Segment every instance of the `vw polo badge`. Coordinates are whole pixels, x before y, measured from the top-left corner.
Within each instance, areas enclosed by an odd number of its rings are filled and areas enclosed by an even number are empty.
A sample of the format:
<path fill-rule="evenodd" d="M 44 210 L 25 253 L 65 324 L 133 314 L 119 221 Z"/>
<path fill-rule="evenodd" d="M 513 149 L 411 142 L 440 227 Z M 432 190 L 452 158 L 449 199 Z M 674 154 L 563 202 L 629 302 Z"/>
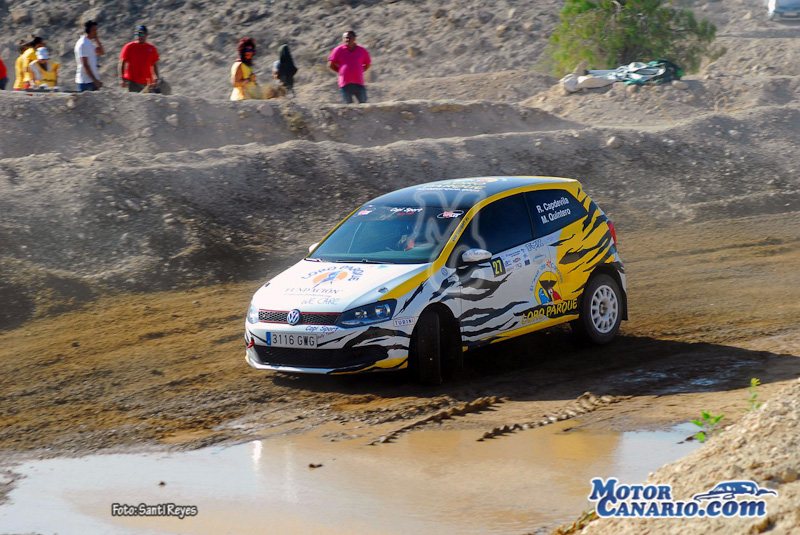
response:
<path fill-rule="evenodd" d="M 301 314 L 299 310 L 295 309 L 287 313 L 287 323 L 290 325 L 296 325 L 300 322 L 301 318 Z"/>

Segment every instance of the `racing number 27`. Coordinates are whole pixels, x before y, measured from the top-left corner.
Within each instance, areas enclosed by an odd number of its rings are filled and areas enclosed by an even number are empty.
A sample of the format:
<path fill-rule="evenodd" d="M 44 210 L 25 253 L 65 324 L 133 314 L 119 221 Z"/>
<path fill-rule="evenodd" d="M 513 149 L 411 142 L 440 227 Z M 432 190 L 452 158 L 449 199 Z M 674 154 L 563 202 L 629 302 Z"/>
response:
<path fill-rule="evenodd" d="M 496 258 L 491 261 L 494 276 L 498 276 L 505 273 L 504 263 L 502 258 Z"/>

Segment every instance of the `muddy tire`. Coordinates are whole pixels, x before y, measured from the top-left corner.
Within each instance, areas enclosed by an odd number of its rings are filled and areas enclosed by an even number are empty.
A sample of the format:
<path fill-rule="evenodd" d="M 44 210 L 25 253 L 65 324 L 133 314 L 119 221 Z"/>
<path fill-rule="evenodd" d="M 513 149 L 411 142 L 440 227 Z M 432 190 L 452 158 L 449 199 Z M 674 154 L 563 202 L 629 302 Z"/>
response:
<path fill-rule="evenodd" d="M 433 385 L 438 385 L 442 383 L 442 368 L 441 355 L 442 349 L 441 320 L 437 312 L 430 310 L 424 310 L 419 319 L 411 341 L 413 366 L 417 380 L 422 384 Z"/>
<path fill-rule="evenodd" d="M 622 318 L 622 295 L 618 284 L 610 275 L 600 274 L 590 280 L 585 290 L 581 300 L 580 314 L 579 318 L 571 323 L 572 330 L 580 339 L 599 345 L 609 343 L 616 335 L 619 329 Z"/>

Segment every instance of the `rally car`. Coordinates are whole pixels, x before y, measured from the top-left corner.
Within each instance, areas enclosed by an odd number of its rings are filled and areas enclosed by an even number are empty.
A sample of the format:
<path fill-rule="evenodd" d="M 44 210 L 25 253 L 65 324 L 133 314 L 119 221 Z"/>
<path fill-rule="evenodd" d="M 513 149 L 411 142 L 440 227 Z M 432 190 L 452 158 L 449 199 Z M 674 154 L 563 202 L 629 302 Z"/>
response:
<path fill-rule="evenodd" d="M 585 193 L 579 181 L 564 178 L 504 176 L 448 180 L 417 185 L 378 197 L 357 208 L 316 245 L 304 259 L 266 283 L 254 294 L 245 323 L 246 361 L 254 368 L 299 373 L 338 374 L 410 368 L 422 383 L 438 384 L 446 374 L 462 367 L 464 351 L 569 321 L 578 336 L 600 345 L 612 341 L 627 314 L 626 273 L 618 253 L 614 224 Z"/>

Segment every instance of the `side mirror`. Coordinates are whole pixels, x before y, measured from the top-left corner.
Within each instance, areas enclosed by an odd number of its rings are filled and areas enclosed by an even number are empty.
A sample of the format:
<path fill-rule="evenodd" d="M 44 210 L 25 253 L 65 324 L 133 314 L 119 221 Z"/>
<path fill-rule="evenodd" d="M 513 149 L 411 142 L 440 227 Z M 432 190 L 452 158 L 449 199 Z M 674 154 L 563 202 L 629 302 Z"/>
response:
<path fill-rule="evenodd" d="M 311 245 L 310 245 L 308 249 L 309 253 L 311 253 L 319 246 L 320 242 L 317 242 Z"/>
<path fill-rule="evenodd" d="M 466 251 L 462 254 L 461 259 L 465 264 L 474 264 L 483 262 L 491 260 L 491 252 L 481 249 L 474 248 Z"/>

